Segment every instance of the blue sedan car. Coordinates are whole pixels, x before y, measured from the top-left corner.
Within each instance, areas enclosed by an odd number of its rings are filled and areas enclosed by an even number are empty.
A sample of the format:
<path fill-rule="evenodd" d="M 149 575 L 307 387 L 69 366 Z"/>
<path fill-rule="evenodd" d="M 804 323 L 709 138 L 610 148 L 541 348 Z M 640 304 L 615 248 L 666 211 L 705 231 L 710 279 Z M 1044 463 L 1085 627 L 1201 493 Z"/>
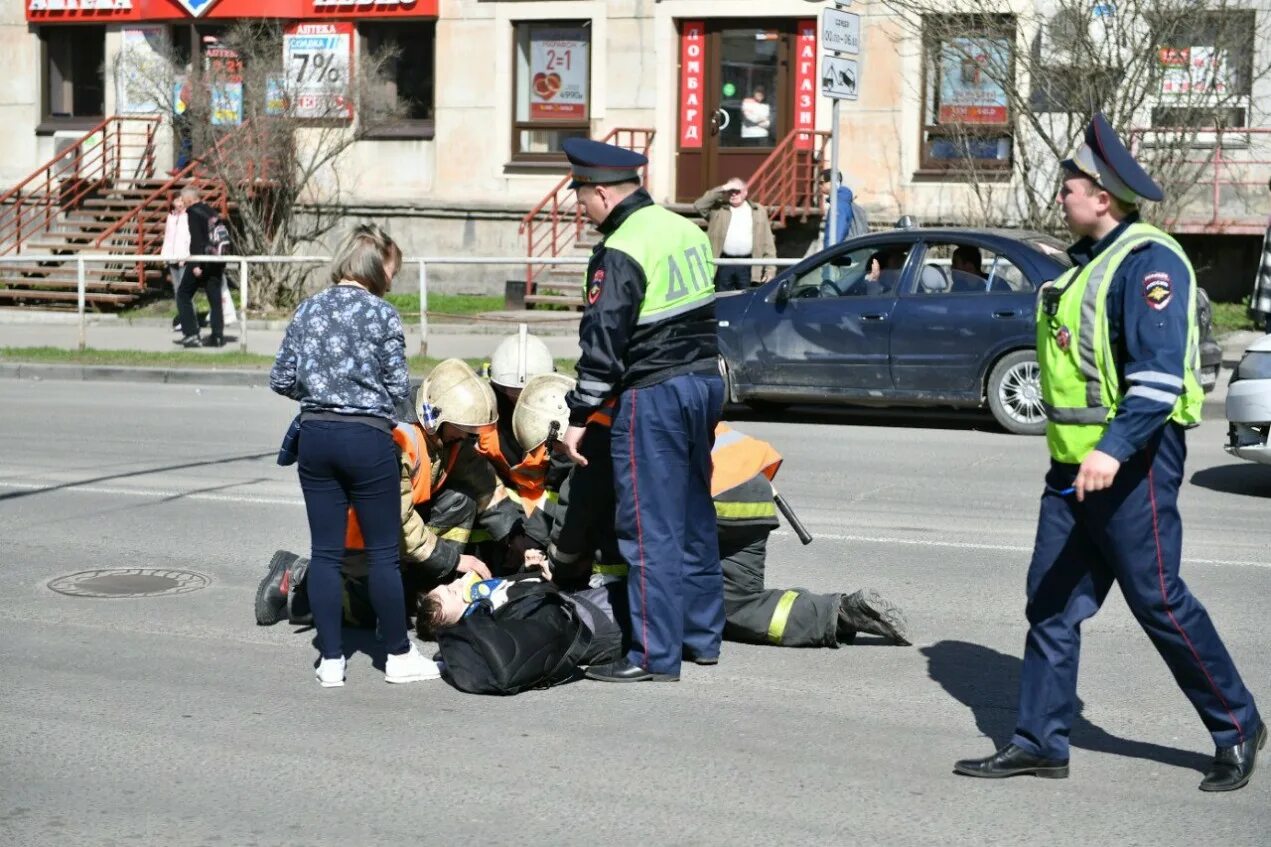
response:
<path fill-rule="evenodd" d="M 1071 265 L 1062 244 L 1049 236 L 1013 230 L 910 228 L 871 234 L 846 241 L 781 271 L 771 282 L 744 292 L 721 294 L 716 301 L 722 369 L 730 402 L 769 406 L 796 403 L 834 403 L 867 405 L 987 407 L 1001 426 L 1014 433 L 1037 434 L 1045 431 L 1034 332 L 1036 291 Z M 1202 381 L 1213 386 L 1222 353 L 1209 337 L 1207 298 L 1202 297 Z"/>

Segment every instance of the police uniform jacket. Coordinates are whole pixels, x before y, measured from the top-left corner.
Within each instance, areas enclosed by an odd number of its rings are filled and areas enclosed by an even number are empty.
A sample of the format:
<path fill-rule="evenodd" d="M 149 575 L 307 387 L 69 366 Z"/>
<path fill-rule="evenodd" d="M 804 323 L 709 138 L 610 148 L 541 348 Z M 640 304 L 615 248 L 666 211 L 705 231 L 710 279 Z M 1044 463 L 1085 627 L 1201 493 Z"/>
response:
<path fill-rule="evenodd" d="M 715 371 L 718 352 L 713 299 L 698 308 L 644 325 L 637 325 L 647 283 L 644 270 L 632 257 L 601 242 L 594 250 L 588 266 L 586 281 L 587 304 L 581 321 L 577 387 L 567 395 L 571 425 L 582 426 L 603 400 L 625 389 L 647 387 L 686 373 Z M 641 188 L 620 202 L 598 228 L 606 238 L 618 230 L 632 213 L 654 204 L 648 192 Z"/>
<path fill-rule="evenodd" d="M 1152 436 L 1169 418 L 1180 393 L 1187 357 L 1190 287 L 1195 284 L 1190 270 L 1179 256 L 1162 243 L 1149 242 L 1134 249 L 1119 266 L 1110 285 L 1106 302 L 1109 339 L 1122 389 L 1116 413 L 1096 448 L 1122 462 L 1141 450 Z M 1113 245 L 1139 216 L 1131 213 L 1113 231 L 1099 241 L 1086 237 L 1067 250 L 1079 268 Z"/>

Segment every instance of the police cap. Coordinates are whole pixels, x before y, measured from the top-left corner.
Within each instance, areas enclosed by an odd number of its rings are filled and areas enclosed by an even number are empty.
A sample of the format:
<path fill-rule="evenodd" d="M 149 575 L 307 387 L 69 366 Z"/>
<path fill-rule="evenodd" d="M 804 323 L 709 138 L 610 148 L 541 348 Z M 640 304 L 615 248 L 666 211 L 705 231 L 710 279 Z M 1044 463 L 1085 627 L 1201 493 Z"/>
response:
<path fill-rule="evenodd" d="M 563 141 L 562 148 L 571 166 L 572 179 L 569 188 L 575 189 L 588 184 L 609 184 L 640 180 L 640 169 L 649 161 L 644 155 L 625 148 L 585 138 L 570 138 Z"/>
<path fill-rule="evenodd" d="M 1096 113 L 1086 131 L 1083 144 L 1079 146 L 1071 158 L 1062 162 L 1060 167 L 1069 172 L 1086 176 L 1123 202 L 1137 204 L 1139 200 L 1160 201 L 1164 199 L 1163 191 L 1134 159 L 1102 114 Z"/>

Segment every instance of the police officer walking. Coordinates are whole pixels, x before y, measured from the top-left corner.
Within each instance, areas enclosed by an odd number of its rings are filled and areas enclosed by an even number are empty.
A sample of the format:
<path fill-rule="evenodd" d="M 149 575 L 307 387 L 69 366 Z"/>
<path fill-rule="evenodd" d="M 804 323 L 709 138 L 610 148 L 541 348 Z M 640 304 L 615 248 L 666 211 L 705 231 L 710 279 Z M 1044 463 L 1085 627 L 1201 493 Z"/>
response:
<path fill-rule="evenodd" d="M 580 450 L 588 419 L 610 397 L 618 398 L 613 413 L 611 452 L 617 503 L 615 523 L 620 551 L 628 564 L 632 644 L 624 660 L 588 669 L 587 676 L 607 682 L 678 681 L 682 657 L 703 664 L 717 663 L 724 624 L 723 588 L 710 486 L 712 433 L 722 411 L 723 385 L 717 369 L 712 250 L 704 232 L 685 218 L 656 205 L 639 183 L 639 170 L 648 160 L 636 152 L 586 139 L 569 139 L 562 145 L 571 164 L 576 200 L 604 237 L 589 261 L 584 291 L 586 304 L 581 323 L 577 387 L 566 396 L 571 419 L 561 444 L 575 462 L 587 463 Z"/>
<path fill-rule="evenodd" d="M 1011 742 L 988 758 L 956 762 L 955 771 L 970 776 L 994 778 L 1026 774 L 1054 778 L 1068 777 L 1070 727 L 1075 715 L 1081 622 L 1097 613 L 1114 581 L 1214 739 L 1217 753 L 1199 788 L 1206 791 L 1230 791 L 1247 784 L 1267 730 L 1206 610 L 1179 577 L 1182 529 L 1177 503 L 1185 456 L 1184 431 L 1200 422 L 1203 393 L 1195 375 L 1199 363 L 1195 274 L 1182 248 L 1161 230 L 1140 221 L 1135 207 L 1140 199 L 1160 201 L 1164 194 L 1135 161 L 1101 114 L 1095 116 L 1073 158 L 1062 163 L 1064 179 L 1058 198 L 1070 230 L 1081 239 L 1068 250 L 1076 265 L 1042 290 L 1037 321 L 1037 343 L 1051 463 L 1041 501 L 1035 548 L 1027 579 L 1027 637 L 1021 677 L 1018 723 Z"/>

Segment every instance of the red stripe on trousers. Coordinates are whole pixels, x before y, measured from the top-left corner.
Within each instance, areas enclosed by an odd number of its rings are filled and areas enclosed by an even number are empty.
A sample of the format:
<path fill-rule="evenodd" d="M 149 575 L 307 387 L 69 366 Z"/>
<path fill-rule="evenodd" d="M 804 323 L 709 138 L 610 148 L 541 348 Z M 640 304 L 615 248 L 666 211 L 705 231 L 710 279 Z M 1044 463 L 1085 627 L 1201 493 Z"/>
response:
<path fill-rule="evenodd" d="M 636 393 L 633 389 L 631 393 L 630 442 L 630 461 L 631 483 L 634 505 L 640 566 L 641 604 L 642 645 L 644 656 L 644 663 L 647 670 L 648 658 L 647 615 L 647 597 L 646 572 L 642 528 L 640 516 L 637 477 L 635 439 L 636 415 Z"/>
<path fill-rule="evenodd" d="M 1152 511 L 1153 528 L 1158 564 L 1158 572 L 1160 588 L 1167 615 L 1189 648 L 1196 662 L 1206 677 L 1213 691 L 1220 701 L 1237 729 L 1241 743 L 1243 744 L 1245 735 L 1239 722 L 1235 717 L 1194 646 L 1174 615 L 1169 605 L 1163 570 L 1163 558 L 1159 534 L 1156 500 L 1154 490 L 1154 480 L 1152 470 L 1148 470 L 1149 494 Z"/>

